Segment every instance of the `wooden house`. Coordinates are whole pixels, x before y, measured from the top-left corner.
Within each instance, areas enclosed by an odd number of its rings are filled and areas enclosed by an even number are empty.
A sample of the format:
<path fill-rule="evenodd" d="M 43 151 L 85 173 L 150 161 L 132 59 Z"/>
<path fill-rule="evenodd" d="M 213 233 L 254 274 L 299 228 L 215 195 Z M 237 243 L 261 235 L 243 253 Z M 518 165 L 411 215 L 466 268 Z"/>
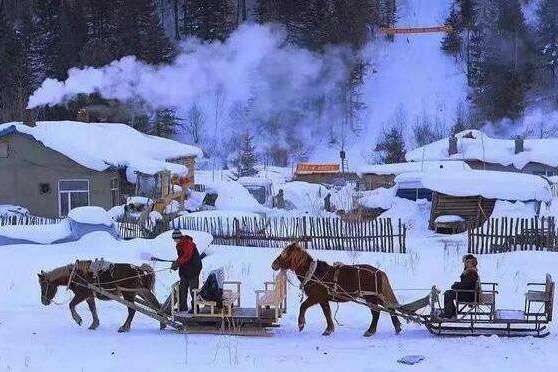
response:
<path fill-rule="evenodd" d="M 292 180 L 297 181 L 320 184 L 340 186 L 348 182 L 360 183 L 360 179 L 356 173 L 352 172 L 341 172 L 340 164 L 334 163 L 298 163 Z"/>
<path fill-rule="evenodd" d="M 451 137 L 443 139 L 407 152 L 406 160 L 410 162 L 416 162 L 450 160 L 462 160 L 473 169 L 492 171 L 517 172 L 544 176 L 548 177 L 558 175 L 558 138 L 538 139 L 498 139 L 489 137 L 479 130 L 465 130 Z"/>
<path fill-rule="evenodd" d="M 19 205 L 28 209 L 31 214 L 48 217 L 66 216 L 71 209 L 81 206 L 94 205 L 108 209 L 121 203 L 124 195 L 134 193 L 138 175 L 155 175 L 161 172 L 167 172 L 193 182 L 193 176 L 195 159 L 203 154 L 200 149 L 171 140 L 143 134 L 124 124 L 102 123 L 63 122 L 38 122 L 33 128 L 20 123 L 0 124 L 0 202 L 7 204 Z"/>
<path fill-rule="evenodd" d="M 387 164 L 368 165 L 360 168 L 357 172 L 361 179 L 361 185 L 364 190 L 373 190 L 379 188 L 392 188 L 395 184 L 395 177 L 406 173 L 429 172 L 448 171 L 471 170 L 470 166 L 462 161 L 436 161 L 414 162 Z"/>

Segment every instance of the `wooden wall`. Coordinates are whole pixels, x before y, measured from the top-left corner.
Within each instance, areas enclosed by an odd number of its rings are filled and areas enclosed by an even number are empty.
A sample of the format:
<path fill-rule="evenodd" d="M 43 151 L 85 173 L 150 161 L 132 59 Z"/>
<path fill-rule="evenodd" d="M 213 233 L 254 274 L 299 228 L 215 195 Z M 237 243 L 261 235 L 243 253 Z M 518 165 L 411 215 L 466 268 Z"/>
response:
<path fill-rule="evenodd" d="M 438 217 L 444 215 L 454 215 L 459 216 L 466 220 L 467 223 L 476 226 L 478 226 L 485 222 L 491 215 L 493 211 L 495 203 L 495 199 L 487 199 L 478 196 L 468 197 L 462 197 L 452 196 L 436 192 L 433 193 L 431 216 L 429 223 L 429 228 L 434 230 L 434 220 Z"/>

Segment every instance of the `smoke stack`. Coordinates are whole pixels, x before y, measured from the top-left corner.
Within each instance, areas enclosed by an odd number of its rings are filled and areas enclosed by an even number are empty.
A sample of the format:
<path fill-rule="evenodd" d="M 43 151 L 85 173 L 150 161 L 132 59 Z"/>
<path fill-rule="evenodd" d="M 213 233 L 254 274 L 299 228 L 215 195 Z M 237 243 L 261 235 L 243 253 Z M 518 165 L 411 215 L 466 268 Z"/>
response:
<path fill-rule="evenodd" d="M 458 149 L 457 145 L 458 143 L 457 138 L 454 134 L 453 136 L 449 137 L 448 154 L 449 157 L 458 153 Z"/>
<path fill-rule="evenodd" d="M 23 114 L 23 121 L 22 119 L 23 124 L 24 124 L 31 127 L 35 127 L 36 125 L 36 121 L 32 110 L 26 109 Z"/>
<path fill-rule="evenodd" d="M 524 139 L 520 137 L 517 137 L 515 140 L 515 154 L 518 154 L 524 151 Z"/>
<path fill-rule="evenodd" d="M 76 117 L 77 121 L 88 123 L 90 122 L 89 113 L 87 109 L 86 108 L 82 108 L 77 112 L 77 116 Z"/>

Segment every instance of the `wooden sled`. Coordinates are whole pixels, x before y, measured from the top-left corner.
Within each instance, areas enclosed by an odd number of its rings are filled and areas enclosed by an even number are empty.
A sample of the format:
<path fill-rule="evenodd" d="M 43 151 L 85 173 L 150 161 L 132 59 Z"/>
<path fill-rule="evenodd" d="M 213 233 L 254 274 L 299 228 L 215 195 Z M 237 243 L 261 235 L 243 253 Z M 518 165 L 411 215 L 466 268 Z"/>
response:
<path fill-rule="evenodd" d="M 549 274 L 546 274 L 546 279 L 544 283 L 528 283 L 528 290 L 525 295 L 525 304 L 523 310 L 496 309 L 497 283 L 480 283 L 477 292 L 476 301 L 470 302 L 460 301 L 466 291 L 456 290 L 457 317 L 450 319 L 440 317 L 442 311 L 439 300 L 439 291 L 433 289 L 432 294 L 431 315 L 425 318 L 424 324 L 432 334 L 440 336 L 464 336 L 495 335 L 509 337 L 522 337 L 526 336 L 545 337 L 549 335 L 548 325 L 552 320 L 552 316 L 554 296 L 554 282 Z"/>
<path fill-rule="evenodd" d="M 179 311 L 179 281 L 171 287 L 171 319 L 183 325 L 183 332 L 188 333 L 220 334 L 250 336 L 268 336 L 272 334 L 268 330 L 279 326 L 280 317 L 286 312 L 286 279 L 277 277 L 273 282 L 265 282 L 264 289 L 256 291 L 256 307 L 241 307 L 240 303 L 241 293 L 241 282 L 224 282 L 223 299 L 222 307 L 217 307 L 216 301 L 207 301 L 199 296 L 199 292 L 195 290 L 194 305 L 194 311 L 191 313 Z"/>

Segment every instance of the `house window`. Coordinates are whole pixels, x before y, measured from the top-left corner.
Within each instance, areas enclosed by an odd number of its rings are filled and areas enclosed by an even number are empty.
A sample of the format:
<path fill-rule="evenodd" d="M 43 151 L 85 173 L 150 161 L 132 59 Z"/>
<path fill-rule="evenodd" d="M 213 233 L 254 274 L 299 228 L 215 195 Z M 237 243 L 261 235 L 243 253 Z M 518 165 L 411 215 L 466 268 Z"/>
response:
<path fill-rule="evenodd" d="M 70 210 L 83 206 L 88 206 L 90 201 L 89 180 L 59 180 L 58 184 L 59 194 L 59 212 L 60 216 L 67 216 Z"/>
<path fill-rule="evenodd" d="M 119 205 L 120 198 L 119 197 L 119 182 L 118 178 L 113 178 L 111 181 L 111 203 L 113 207 Z"/>
<path fill-rule="evenodd" d="M 51 191 L 51 187 L 49 183 L 41 183 L 39 184 L 40 194 L 49 194 Z"/>
<path fill-rule="evenodd" d="M 9 149 L 8 142 L 4 141 L 0 141 L 0 158 L 8 158 L 9 153 Z"/>

